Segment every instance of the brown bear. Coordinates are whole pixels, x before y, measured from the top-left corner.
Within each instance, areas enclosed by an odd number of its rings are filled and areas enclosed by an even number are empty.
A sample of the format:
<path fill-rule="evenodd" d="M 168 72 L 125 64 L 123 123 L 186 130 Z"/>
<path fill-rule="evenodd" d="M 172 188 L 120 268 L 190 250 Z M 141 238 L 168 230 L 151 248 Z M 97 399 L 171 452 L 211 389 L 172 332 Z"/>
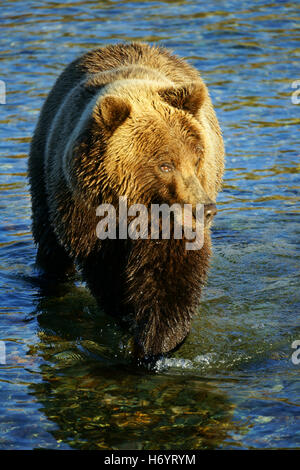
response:
<path fill-rule="evenodd" d="M 134 351 L 139 357 L 152 356 L 171 351 L 183 341 L 189 332 L 192 317 L 199 302 L 200 293 L 207 271 L 211 249 L 210 226 L 215 207 L 216 196 L 221 187 L 224 164 L 224 150 L 221 132 L 206 86 L 195 68 L 163 48 L 137 43 L 107 46 L 90 51 L 70 64 L 58 78 L 44 105 L 32 140 L 29 159 L 29 176 L 31 188 L 33 219 L 33 235 L 38 247 L 37 262 L 47 273 L 59 277 L 74 269 L 75 264 L 79 268 L 91 291 L 105 310 L 114 315 L 131 317 L 131 326 L 134 336 Z M 185 239 L 109 239 L 101 240 L 96 236 L 97 217 L 96 210 L 100 203 L 108 203 L 117 206 L 120 196 L 126 196 L 129 204 L 141 203 L 147 206 L 151 204 L 203 204 L 205 215 L 204 244 L 200 250 L 186 250 Z"/>

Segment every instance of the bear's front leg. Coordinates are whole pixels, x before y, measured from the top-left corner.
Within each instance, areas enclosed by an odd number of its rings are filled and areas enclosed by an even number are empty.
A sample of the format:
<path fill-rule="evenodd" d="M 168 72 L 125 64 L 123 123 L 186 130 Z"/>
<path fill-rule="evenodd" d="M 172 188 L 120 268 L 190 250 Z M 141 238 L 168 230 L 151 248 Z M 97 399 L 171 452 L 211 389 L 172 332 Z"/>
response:
<path fill-rule="evenodd" d="M 138 356 L 153 356 L 168 352 L 174 349 L 182 342 L 189 332 L 191 319 L 197 308 L 200 299 L 201 289 L 206 277 L 211 249 L 209 232 L 205 233 L 203 248 L 193 251 L 186 250 L 185 240 L 137 240 L 133 245 L 126 269 L 127 277 L 127 302 L 135 313 L 135 350 Z"/>

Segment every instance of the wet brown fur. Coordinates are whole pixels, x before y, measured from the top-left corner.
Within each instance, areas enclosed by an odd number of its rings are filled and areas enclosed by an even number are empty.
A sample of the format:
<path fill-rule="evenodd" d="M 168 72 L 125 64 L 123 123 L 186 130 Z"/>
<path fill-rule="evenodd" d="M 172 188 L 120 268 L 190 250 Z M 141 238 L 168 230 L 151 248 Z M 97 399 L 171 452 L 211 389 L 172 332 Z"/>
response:
<path fill-rule="evenodd" d="M 171 350 L 183 340 L 188 333 L 192 316 L 195 311 L 208 267 L 210 252 L 210 227 L 205 228 L 205 241 L 202 250 L 190 251 L 185 250 L 185 240 L 99 240 L 96 236 L 96 207 L 103 202 L 117 205 L 119 196 L 127 196 L 128 204 L 157 202 L 202 203 L 214 202 L 221 186 L 224 164 L 224 149 L 220 128 L 206 87 L 195 68 L 163 49 L 135 43 L 111 46 L 89 52 L 70 64 L 58 78 L 43 107 L 32 141 L 29 162 L 33 217 L 33 235 L 38 246 L 37 263 L 49 273 L 60 276 L 74 268 L 74 260 L 79 265 L 88 285 L 101 304 L 112 314 L 133 313 L 137 354 L 142 355 L 157 354 Z M 176 169 L 174 175 L 162 175 L 158 166 L 169 161 Z"/>

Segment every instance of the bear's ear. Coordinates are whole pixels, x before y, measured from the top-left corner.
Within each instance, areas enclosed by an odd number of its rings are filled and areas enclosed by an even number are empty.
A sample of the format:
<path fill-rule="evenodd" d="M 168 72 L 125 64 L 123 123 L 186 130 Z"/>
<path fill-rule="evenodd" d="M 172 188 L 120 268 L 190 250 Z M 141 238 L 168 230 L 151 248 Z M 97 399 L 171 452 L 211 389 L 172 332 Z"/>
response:
<path fill-rule="evenodd" d="M 196 115 L 203 103 L 207 94 L 205 84 L 198 82 L 192 82 L 187 84 L 179 86 L 170 87 L 159 90 L 159 94 L 162 99 L 170 105 L 179 109 L 187 111 L 194 115 Z"/>
<path fill-rule="evenodd" d="M 94 112 L 94 116 L 96 120 L 100 120 L 107 130 L 112 132 L 119 126 L 124 122 L 129 115 L 131 110 L 130 104 L 125 101 L 117 96 L 108 95 L 102 98 L 97 108 Z"/>

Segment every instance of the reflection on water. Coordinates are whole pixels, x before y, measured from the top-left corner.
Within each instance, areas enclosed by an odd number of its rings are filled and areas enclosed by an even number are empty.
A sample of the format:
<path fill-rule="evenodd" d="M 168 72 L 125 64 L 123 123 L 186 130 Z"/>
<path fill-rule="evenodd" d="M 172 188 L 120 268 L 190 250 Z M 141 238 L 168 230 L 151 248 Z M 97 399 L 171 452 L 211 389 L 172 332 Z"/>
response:
<path fill-rule="evenodd" d="M 292 2 L 213 1 L 208 4 L 188 1 L 71 1 L 60 3 L 4 2 L 1 11 L 1 80 L 5 80 L 7 92 L 6 105 L 0 104 L 0 301 L 0 340 L 5 341 L 7 353 L 6 364 L 0 364 L 0 448 L 111 449 L 283 448 L 300 446 L 297 431 L 299 427 L 299 367 L 291 362 L 293 340 L 300 339 L 299 318 L 299 140 L 300 106 L 291 104 L 292 82 L 299 78 L 299 38 L 297 31 L 300 7 Z M 157 42 L 170 48 L 199 68 L 208 86 L 222 125 L 227 151 L 227 170 L 213 234 L 214 254 L 211 270 L 199 310 L 188 339 L 176 353 L 158 361 L 152 371 L 136 367 L 128 354 L 126 332 L 99 309 L 80 281 L 58 286 L 42 285 L 34 270 L 35 251 L 30 230 L 30 202 L 26 177 L 29 142 L 42 104 L 56 77 L 66 64 L 89 48 L 124 40 L 139 40 Z"/>
<path fill-rule="evenodd" d="M 58 308 L 61 317 L 59 323 L 53 320 L 53 306 L 48 307 L 39 318 L 39 341 L 30 352 L 35 358 L 38 354 L 44 359 L 39 372 L 43 378 L 41 382 L 30 385 L 30 393 L 42 406 L 41 411 L 58 426 L 50 432 L 57 441 L 67 443 L 73 448 L 84 449 L 152 449 L 158 442 L 160 449 L 173 449 L 216 448 L 227 436 L 228 430 L 233 428 L 231 421 L 234 405 L 229 402 L 224 392 L 195 376 L 189 377 L 189 387 L 186 387 L 186 376 L 178 375 L 175 381 L 172 376 L 162 376 L 137 369 L 113 352 L 117 351 L 120 338 L 116 329 L 99 315 L 94 318 L 87 306 L 71 312 L 67 308 L 72 308 L 73 302 L 70 298 L 64 305 Z M 74 312 L 79 314 L 74 323 Z"/>

